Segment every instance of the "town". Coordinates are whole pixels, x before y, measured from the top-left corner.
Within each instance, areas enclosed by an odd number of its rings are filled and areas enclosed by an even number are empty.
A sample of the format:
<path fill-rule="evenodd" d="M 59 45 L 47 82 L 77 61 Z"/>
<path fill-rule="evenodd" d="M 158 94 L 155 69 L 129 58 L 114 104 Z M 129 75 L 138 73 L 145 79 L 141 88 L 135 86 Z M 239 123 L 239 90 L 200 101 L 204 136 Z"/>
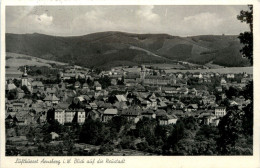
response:
<path fill-rule="evenodd" d="M 169 73 L 164 70 L 145 65 L 131 67 L 127 66 L 114 67 L 107 71 L 96 69 L 89 69 L 77 66 L 61 66 L 53 65 L 52 68 L 25 66 L 18 68 L 24 73 L 18 78 L 6 77 L 6 136 L 7 155 L 63 155 L 73 155 L 73 150 L 78 149 L 76 155 L 87 155 L 104 154 L 115 150 L 128 149 L 139 151 L 145 151 L 147 155 L 160 154 L 179 154 L 169 149 L 175 149 L 177 141 L 181 139 L 184 135 L 180 139 L 176 140 L 183 130 L 176 130 L 180 127 L 192 127 L 193 132 L 198 132 L 199 129 L 207 127 L 210 135 L 216 129 L 224 116 L 232 109 L 241 111 L 253 101 L 242 95 L 248 83 L 253 82 L 253 76 L 244 72 L 239 73 L 191 72 L 179 72 Z M 67 147 L 44 153 L 31 153 L 36 149 L 48 150 L 43 146 L 43 142 L 48 143 L 53 148 L 67 141 Z M 161 149 L 152 149 L 159 144 Z M 169 141 L 176 142 L 173 146 Z M 84 143 L 90 145 L 87 148 Z"/>

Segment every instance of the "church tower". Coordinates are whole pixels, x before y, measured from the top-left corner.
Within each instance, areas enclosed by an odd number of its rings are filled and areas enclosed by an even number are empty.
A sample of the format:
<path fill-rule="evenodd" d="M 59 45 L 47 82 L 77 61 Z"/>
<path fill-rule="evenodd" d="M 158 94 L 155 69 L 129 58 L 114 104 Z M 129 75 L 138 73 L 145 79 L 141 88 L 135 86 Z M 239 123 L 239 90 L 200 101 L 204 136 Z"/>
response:
<path fill-rule="evenodd" d="M 28 78 L 26 66 L 25 66 L 23 75 L 22 76 L 22 87 L 23 85 L 28 86 Z"/>

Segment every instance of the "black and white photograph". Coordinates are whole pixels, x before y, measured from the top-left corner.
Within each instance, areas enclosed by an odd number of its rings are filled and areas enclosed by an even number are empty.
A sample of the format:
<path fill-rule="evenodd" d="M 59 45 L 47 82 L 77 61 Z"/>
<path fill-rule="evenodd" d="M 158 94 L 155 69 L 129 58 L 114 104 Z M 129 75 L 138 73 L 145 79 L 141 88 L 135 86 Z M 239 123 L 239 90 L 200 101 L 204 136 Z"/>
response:
<path fill-rule="evenodd" d="M 254 156 L 254 101 L 253 46 L 253 29 L 255 6 L 251 4 L 234 5 L 51 5 L 5 5 L 5 12 L 4 48 L 5 69 L 4 98 L 5 118 L 0 121 L 5 123 L 4 138 L 5 150 L 4 157 L 15 157 L 17 162 L 27 163 L 31 161 L 18 159 L 25 156 L 32 158 L 58 156 L 172 156 Z M 125 161 L 112 159 L 111 163 Z"/>

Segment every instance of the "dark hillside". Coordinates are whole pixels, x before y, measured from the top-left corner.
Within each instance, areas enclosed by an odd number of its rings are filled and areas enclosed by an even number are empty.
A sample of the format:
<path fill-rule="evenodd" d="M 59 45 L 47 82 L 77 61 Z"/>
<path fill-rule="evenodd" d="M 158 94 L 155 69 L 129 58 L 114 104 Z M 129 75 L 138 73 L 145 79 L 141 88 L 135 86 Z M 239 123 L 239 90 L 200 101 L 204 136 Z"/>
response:
<path fill-rule="evenodd" d="M 248 61 L 242 58 L 239 51 L 241 46 L 236 36 L 216 36 L 210 35 L 204 36 L 184 37 L 172 36 L 165 34 L 135 34 L 119 32 L 102 32 L 81 36 L 63 37 L 53 36 L 35 33 L 33 34 L 6 34 L 6 51 L 9 52 L 29 55 L 41 58 L 65 62 L 88 67 L 95 66 L 108 67 L 111 65 L 124 64 L 124 60 L 126 65 L 136 65 L 149 62 L 150 63 L 171 62 L 177 60 L 183 60 L 195 63 L 204 64 L 212 61 L 216 64 L 227 66 L 243 66 L 248 65 Z"/>

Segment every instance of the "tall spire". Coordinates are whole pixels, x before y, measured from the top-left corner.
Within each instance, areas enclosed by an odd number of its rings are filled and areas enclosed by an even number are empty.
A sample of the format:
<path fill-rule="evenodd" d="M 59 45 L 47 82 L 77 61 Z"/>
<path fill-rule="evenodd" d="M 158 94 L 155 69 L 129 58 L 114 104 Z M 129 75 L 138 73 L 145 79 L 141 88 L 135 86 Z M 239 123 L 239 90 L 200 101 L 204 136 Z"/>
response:
<path fill-rule="evenodd" d="M 25 65 L 23 76 L 22 74 L 23 77 L 27 77 L 28 75 L 27 74 L 27 70 Z"/>

